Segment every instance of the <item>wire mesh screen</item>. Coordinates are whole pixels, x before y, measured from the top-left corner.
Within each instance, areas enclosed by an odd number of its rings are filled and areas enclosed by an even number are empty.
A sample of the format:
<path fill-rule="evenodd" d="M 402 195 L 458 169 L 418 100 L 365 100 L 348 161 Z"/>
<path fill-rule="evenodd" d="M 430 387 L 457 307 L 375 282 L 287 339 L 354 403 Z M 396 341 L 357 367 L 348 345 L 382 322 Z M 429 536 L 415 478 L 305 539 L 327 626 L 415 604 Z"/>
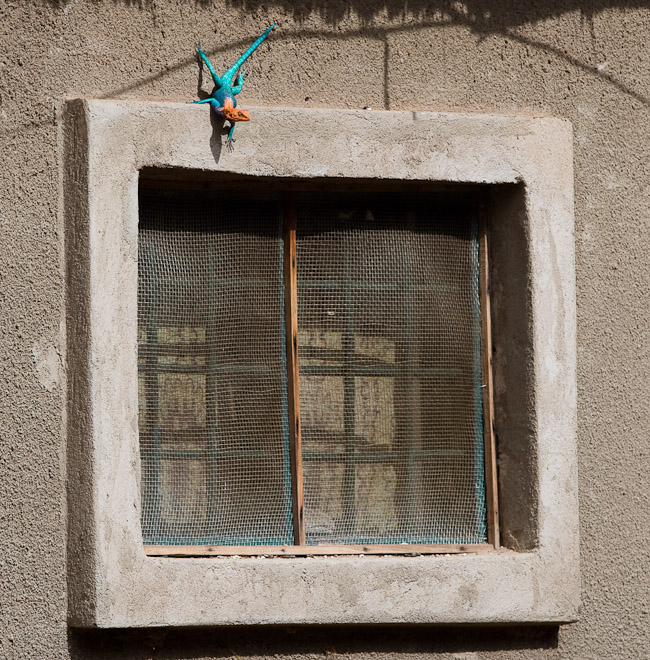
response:
<path fill-rule="evenodd" d="M 284 544 L 292 542 L 283 297 L 282 222 L 278 200 L 213 193 L 142 191 L 140 198 L 138 323 L 139 341 L 139 423 L 141 458 L 142 525 L 145 544 L 168 545 Z"/>
<path fill-rule="evenodd" d="M 477 543 L 486 541 L 486 511 L 484 474 L 478 271 L 477 211 L 474 198 L 429 195 L 307 195 L 298 202 L 297 215 L 298 326 L 306 536 L 308 544 L 437 543 Z"/>

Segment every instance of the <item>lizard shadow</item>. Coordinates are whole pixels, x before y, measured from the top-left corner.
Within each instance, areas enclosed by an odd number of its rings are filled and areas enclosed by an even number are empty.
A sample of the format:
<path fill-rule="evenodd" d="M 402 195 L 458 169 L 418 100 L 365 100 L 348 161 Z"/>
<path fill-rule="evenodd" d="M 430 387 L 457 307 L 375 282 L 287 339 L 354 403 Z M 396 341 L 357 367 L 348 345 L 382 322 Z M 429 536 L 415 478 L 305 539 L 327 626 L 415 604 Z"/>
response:
<path fill-rule="evenodd" d="M 224 118 L 217 116 L 210 108 L 210 120 L 212 128 L 212 133 L 210 139 L 210 147 L 215 163 L 219 163 L 223 146 L 222 136 L 227 135 L 228 131 L 226 127 Z"/>
<path fill-rule="evenodd" d="M 223 146 L 222 141 L 222 136 L 228 132 L 224 125 L 225 121 L 224 118 L 219 117 L 209 108 L 210 121 L 212 128 L 212 133 L 210 139 L 210 149 L 216 164 L 219 163 Z M 199 69 L 199 73 L 197 81 L 197 97 L 202 100 L 212 96 L 203 90 L 203 67 L 200 58 L 197 53 L 197 61 Z"/>

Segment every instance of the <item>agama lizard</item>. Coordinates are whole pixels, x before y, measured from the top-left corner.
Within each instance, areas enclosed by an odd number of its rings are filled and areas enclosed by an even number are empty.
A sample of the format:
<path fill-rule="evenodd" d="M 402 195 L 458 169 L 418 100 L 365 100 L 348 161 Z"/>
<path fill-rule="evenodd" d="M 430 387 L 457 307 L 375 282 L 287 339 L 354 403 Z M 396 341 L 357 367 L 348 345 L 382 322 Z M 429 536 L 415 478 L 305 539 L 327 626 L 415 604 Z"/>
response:
<path fill-rule="evenodd" d="M 245 110 L 237 109 L 237 103 L 235 96 L 241 92 L 246 72 L 238 72 L 240 68 L 249 57 L 261 44 L 276 24 L 275 21 L 242 55 L 221 77 L 218 76 L 199 44 L 197 44 L 198 54 L 207 67 L 212 77 L 215 87 L 210 96 L 204 100 L 192 101 L 199 104 L 209 103 L 214 111 L 220 116 L 224 117 L 231 123 L 226 144 L 227 148 L 232 151 L 234 142 L 233 135 L 236 122 L 243 121 L 250 121 L 250 113 Z M 231 84 L 237 73 L 236 85 Z"/>

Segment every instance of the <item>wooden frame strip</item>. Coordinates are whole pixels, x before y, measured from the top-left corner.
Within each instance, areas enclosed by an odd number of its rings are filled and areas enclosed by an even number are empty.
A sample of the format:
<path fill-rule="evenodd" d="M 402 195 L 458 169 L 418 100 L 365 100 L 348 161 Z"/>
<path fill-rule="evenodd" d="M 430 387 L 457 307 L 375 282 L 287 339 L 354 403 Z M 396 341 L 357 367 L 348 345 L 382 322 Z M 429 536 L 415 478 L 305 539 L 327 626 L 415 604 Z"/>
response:
<path fill-rule="evenodd" d="M 296 222 L 294 194 L 289 192 L 283 195 L 284 221 L 283 228 L 284 252 L 285 317 L 288 396 L 288 406 L 290 437 L 290 450 L 294 543 L 298 546 L 305 546 L 305 532 L 302 455 L 300 419 L 298 351 L 296 245 Z"/>
<path fill-rule="evenodd" d="M 492 341 L 489 278 L 489 256 L 487 204 L 483 198 L 480 205 L 479 214 L 479 285 L 481 324 L 481 338 L 483 401 L 485 473 L 486 489 L 487 521 L 488 542 L 495 547 L 500 545 L 496 448 L 494 428 L 494 408 L 492 362 Z"/>
<path fill-rule="evenodd" d="M 384 555 L 445 554 L 474 553 L 482 553 L 495 550 L 492 544 L 447 545 L 443 544 L 434 545 L 412 544 L 386 545 L 371 545 L 348 545 L 256 546 L 144 546 L 145 555 L 152 556 L 189 557 L 214 556 L 254 556 L 267 555 L 278 556 L 357 555 L 363 554 Z"/>

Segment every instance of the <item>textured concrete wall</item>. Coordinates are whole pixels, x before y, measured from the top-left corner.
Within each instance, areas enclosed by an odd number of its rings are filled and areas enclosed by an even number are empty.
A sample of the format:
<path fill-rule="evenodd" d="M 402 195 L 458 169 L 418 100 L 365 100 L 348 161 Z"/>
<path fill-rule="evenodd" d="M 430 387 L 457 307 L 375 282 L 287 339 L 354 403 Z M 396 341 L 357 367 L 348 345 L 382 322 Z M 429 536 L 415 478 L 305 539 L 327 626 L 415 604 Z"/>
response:
<path fill-rule="evenodd" d="M 650 284 L 649 188 L 650 98 L 650 13 L 645 0 L 514 3 L 504 1 L 382 0 L 232 0 L 214 3 L 200 0 L 14 0 L 0 0 L 0 130 L 4 168 L 0 168 L 1 279 L 0 352 L 0 658 L 217 658 L 270 657 L 302 659 L 327 657 L 449 659 L 646 658 L 649 645 L 650 497 L 648 388 L 650 345 L 647 334 Z M 280 25 L 252 63 L 241 103 L 475 111 L 543 114 L 570 118 L 575 132 L 580 488 L 583 592 L 582 622 L 558 630 L 526 628 L 458 631 L 423 629 L 214 630 L 75 633 L 66 628 L 63 376 L 63 311 L 60 106 L 66 96 L 156 98 L 182 101 L 196 97 L 197 68 L 191 46 L 200 38 L 216 64 L 228 62 L 274 17 Z"/>

